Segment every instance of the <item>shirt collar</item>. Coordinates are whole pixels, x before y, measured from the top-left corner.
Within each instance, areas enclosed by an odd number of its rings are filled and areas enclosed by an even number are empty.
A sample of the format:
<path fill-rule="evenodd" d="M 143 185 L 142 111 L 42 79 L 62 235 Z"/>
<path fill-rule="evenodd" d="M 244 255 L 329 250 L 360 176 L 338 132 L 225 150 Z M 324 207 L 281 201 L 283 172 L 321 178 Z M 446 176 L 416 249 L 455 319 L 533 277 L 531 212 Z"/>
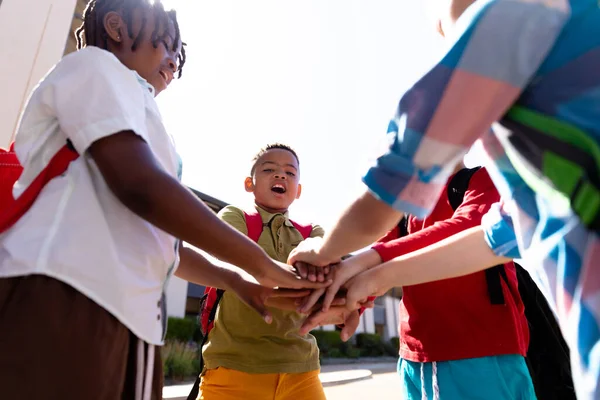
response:
<path fill-rule="evenodd" d="M 285 219 L 284 224 L 289 227 L 293 227 L 293 225 L 289 219 L 289 211 L 287 211 L 283 213 L 271 213 L 265 210 L 259 206 L 255 205 L 256 210 L 258 211 L 261 216 L 263 223 L 269 223 L 274 217 L 278 215 L 282 215 Z"/>
<path fill-rule="evenodd" d="M 150 84 L 149 84 L 147 80 L 146 80 L 137 73 L 137 71 L 132 70 L 141 86 L 148 89 L 154 98 L 155 94 L 155 90 L 154 87 Z"/>

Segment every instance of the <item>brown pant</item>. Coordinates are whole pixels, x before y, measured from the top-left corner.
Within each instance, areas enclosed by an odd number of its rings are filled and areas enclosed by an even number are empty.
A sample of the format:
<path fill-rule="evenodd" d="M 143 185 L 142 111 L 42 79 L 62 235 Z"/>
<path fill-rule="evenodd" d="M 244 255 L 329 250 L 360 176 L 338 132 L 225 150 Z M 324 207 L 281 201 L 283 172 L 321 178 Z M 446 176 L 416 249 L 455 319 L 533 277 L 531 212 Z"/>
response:
<path fill-rule="evenodd" d="M 70 286 L 57 280 L 41 275 L 34 275 L 26 277 L 0 278 L 0 398 L 15 400 L 28 399 L 59 400 L 135 400 L 138 339 L 120 322 L 100 306 Z M 162 400 L 162 365 L 160 357 L 160 348 L 156 348 L 155 361 L 153 368 L 152 400 Z M 144 344 L 144 352 L 148 354 L 148 345 Z"/>

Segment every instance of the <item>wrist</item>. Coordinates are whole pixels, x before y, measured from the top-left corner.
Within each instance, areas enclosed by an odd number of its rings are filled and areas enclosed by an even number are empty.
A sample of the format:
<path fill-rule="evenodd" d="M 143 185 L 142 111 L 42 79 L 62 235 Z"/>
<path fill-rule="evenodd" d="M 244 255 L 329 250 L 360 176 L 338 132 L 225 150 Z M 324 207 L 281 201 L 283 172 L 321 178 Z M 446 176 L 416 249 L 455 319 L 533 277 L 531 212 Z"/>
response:
<path fill-rule="evenodd" d="M 381 257 L 377 251 L 372 249 L 363 252 L 354 257 L 359 264 L 363 267 L 362 270 L 365 271 L 373 268 L 379 265 L 383 262 Z"/>

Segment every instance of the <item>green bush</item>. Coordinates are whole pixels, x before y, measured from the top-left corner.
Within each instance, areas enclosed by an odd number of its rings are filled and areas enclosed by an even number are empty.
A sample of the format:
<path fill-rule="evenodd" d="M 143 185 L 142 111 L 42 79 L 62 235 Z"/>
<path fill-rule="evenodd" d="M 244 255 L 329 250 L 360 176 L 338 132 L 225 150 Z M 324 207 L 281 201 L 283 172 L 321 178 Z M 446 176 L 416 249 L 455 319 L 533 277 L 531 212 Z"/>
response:
<path fill-rule="evenodd" d="M 328 350 L 328 357 L 333 358 L 342 358 L 344 355 L 341 349 L 337 348 L 333 348 Z"/>
<path fill-rule="evenodd" d="M 199 374 L 199 354 L 195 347 L 176 341 L 167 341 L 161 350 L 161 354 L 163 363 L 163 369 L 165 377 L 178 380 L 182 380 Z"/>
<path fill-rule="evenodd" d="M 168 317 L 168 324 L 166 336 L 166 341 L 177 341 L 185 343 L 189 342 L 194 340 L 198 329 L 198 323 L 196 318 L 186 318 Z"/>
<path fill-rule="evenodd" d="M 385 351 L 385 347 L 383 342 L 380 336 L 376 334 L 361 333 L 356 336 L 357 343 L 357 347 L 361 350 L 361 356 L 370 357 L 375 357 L 384 355 Z"/>
<path fill-rule="evenodd" d="M 394 337 L 390 339 L 391 344 L 393 345 L 396 350 L 396 353 L 398 353 L 399 349 L 399 337 Z"/>
<path fill-rule="evenodd" d="M 317 342 L 320 352 L 320 357 L 335 357 L 329 353 L 332 351 L 337 354 L 336 350 L 342 353 L 341 347 L 343 343 L 340 336 L 340 332 L 336 331 L 329 331 L 315 330 L 310 333 L 316 338 Z"/>
<path fill-rule="evenodd" d="M 357 348 L 351 345 L 347 346 L 344 352 L 344 354 L 347 356 L 345 357 L 356 359 L 360 357 L 361 353 L 360 349 Z"/>

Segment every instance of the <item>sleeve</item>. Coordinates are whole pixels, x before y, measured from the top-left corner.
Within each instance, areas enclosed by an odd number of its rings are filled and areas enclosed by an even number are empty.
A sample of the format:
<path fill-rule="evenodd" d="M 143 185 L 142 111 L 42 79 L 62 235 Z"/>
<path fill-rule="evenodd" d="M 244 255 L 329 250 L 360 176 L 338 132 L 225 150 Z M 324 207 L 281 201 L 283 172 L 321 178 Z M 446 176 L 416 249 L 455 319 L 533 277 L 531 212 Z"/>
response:
<path fill-rule="evenodd" d="M 489 129 L 492 124 L 504 115 L 533 77 L 550 50 L 569 16 L 568 2 L 564 0 L 548 1 L 544 0 L 481 1 L 475 3 L 458 19 L 452 38 L 446 39 L 452 43 L 439 62 L 416 83 L 401 99 L 395 116 L 389 125 L 390 147 L 364 175 L 363 181 L 374 196 L 397 209 L 422 219 L 430 213 L 455 165 L 459 162 L 474 142 Z"/>
<path fill-rule="evenodd" d="M 319 225 L 313 225 L 313 227 L 311 233 L 309 237 L 313 238 L 320 237 L 318 238 L 323 238 L 325 233 L 324 229 Z"/>
<path fill-rule="evenodd" d="M 404 237 L 384 243 L 377 244 L 372 248 L 378 252 L 384 262 L 431 245 L 465 230 L 481 224 L 482 218 L 488 211 L 493 203 L 499 202 L 499 195 L 486 171 L 482 168 L 474 174 L 469 183 L 469 188 L 465 193 L 463 202 L 455 211 L 452 218 L 437 222 L 433 225 Z"/>
<path fill-rule="evenodd" d="M 515 233 L 512 219 L 506 211 L 504 204 L 499 202 L 493 205 L 487 213 L 482 219 L 482 227 L 484 231 L 486 241 L 488 245 L 496 255 L 512 258 L 521 258 Z"/>
<path fill-rule="evenodd" d="M 87 48 L 64 58 L 51 72 L 43 83 L 42 101 L 50 108 L 56 117 L 61 129 L 71 141 L 78 152 L 82 155 L 95 141 L 122 131 L 131 130 L 148 142 L 145 108 L 144 89 L 133 72 L 120 63 L 116 57 L 109 52 L 95 48 Z"/>
<path fill-rule="evenodd" d="M 227 223 L 237 230 L 245 235 L 249 234 L 248 233 L 244 213 L 241 209 L 233 206 L 227 206 L 218 213 L 218 217 L 223 221 Z"/>

